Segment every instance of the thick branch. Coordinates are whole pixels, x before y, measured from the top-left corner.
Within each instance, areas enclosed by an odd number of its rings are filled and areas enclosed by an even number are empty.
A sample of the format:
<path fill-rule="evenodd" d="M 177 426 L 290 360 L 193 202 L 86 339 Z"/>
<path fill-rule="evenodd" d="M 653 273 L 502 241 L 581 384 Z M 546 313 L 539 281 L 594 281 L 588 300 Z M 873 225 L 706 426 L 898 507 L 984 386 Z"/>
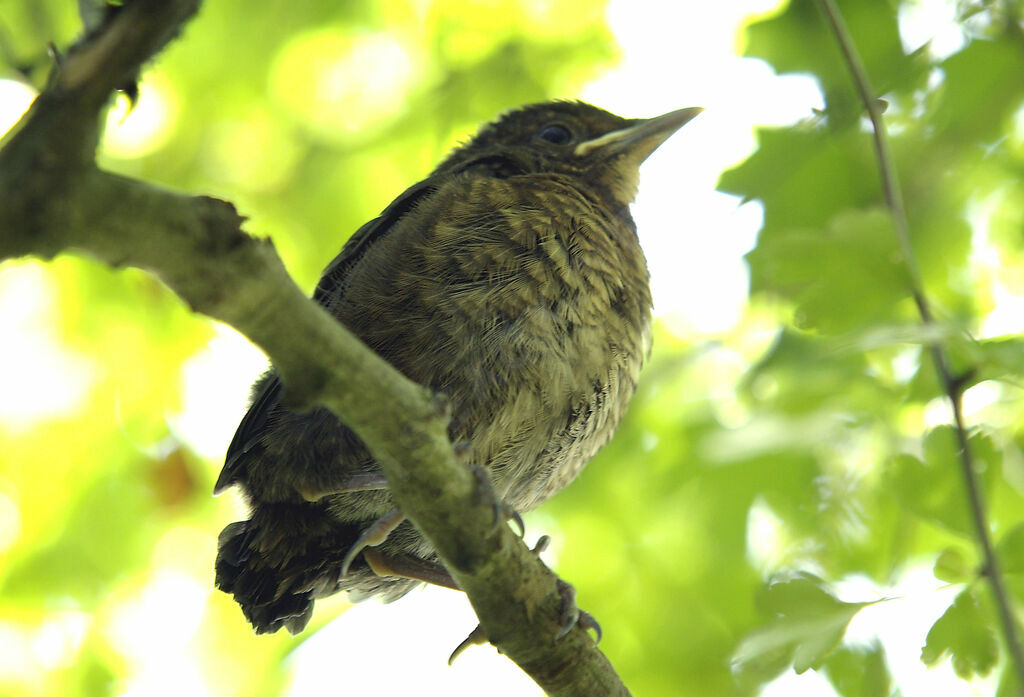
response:
<path fill-rule="evenodd" d="M 447 437 L 448 416 L 445 401 L 402 376 L 308 298 L 292 282 L 270 242 L 255 240 L 240 230 L 242 219 L 230 203 L 210 198 L 185 196 L 97 170 L 93 161 L 100 112 L 111 90 L 135 76 L 141 64 L 179 33 L 182 23 L 197 10 L 197 0 L 136 0 L 70 52 L 52 86 L 39 97 L 0 153 L 0 259 L 28 255 L 49 258 L 67 249 L 78 249 L 114 265 L 132 265 L 152 271 L 196 310 L 234 326 L 263 348 L 281 373 L 292 407 L 326 406 L 361 436 L 385 471 L 394 500 L 436 548 L 455 580 L 467 593 L 489 638 L 551 695 L 629 695 L 605 657 L 581 627 L 556 642 L 561 603 L 556 578 L 507 526 L 494 524 L 494 498 L 457 459 Z"/>
<path fill-rule="evenodd" d="M 960 383 L 951 373 L 943 346 L 936 340 L 930 344 L 930 351 L 953 414 L 960 461 L 976 536 L 985 562 L 985 573 L 992 587 L 1010 657 L 1020 683 L 1024 685 L 1024 651 L 1021 646 L 1016 620 L 989 530 L 977 472 L 970 449 L 963 415 Z M 910 239 L 908 223 L 885 126 L 866 72 L 840 13 L 833 0 L 817 0 L 832 29 L 873 126 L 873 136 L 886 202 L 892 216 L 906 266 L 911 278 L 913 297 L 923 324 L 932 325 L 934 321 Z"/>

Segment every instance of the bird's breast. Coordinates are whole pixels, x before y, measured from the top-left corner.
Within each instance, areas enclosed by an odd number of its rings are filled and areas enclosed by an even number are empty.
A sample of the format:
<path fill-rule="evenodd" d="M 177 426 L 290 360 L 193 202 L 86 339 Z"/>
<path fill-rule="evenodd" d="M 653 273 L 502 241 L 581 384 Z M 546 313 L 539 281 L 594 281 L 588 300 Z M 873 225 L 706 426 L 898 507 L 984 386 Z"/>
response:
<path fill-rule="evenodd" d="M 456 355 L 470 378 L 454 395 L 456 404 L 477 405 L 482 394 L 502 407 L 493 420 L 470 419 L 471 443 L 490 461 L 495 479 L 513 505 L 527 511 L 567 484 L 613 433 L 635 388 L 638 373 L 649 346 L 650 298 L 646 265 L 633 228 L 564 178 L 536 176 L 474 182 L 467 196 L 456 204 L 456 214 L 435 232 L 448 260 L 435 262 L 448 273 L 438 288 L 440 306 L 449 305 L 449 315 L 463 332 Z"/>
<path fill-rule="evenodd" d="M 451 438 L 471 443 L 474 460 L 490 466 L 495 484 L 513 506 L 527 511 L 567 484 L 612 434 L 633 391 L 650 339 L 650 296 L 645 262 L 632 226 L 615 211 L 566 176 L 532 175 L 506 178 L 454 177 L 403 218 L 392 232 L 366 252 L 333 309 L 365 341 L 413 380 L 449 395 L 453 406 Z"/>

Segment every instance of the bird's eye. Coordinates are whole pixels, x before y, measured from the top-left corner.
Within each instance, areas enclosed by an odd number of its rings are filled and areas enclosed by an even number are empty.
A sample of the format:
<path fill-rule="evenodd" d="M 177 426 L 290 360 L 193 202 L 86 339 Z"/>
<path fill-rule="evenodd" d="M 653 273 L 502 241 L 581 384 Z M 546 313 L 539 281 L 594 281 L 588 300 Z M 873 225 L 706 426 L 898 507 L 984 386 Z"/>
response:
<path fill-rule="evenodd" d="M 552 124 L 546 126 L 539 132 L 538 137 L 542 140 L 557 145 L 563 145 L 567 144 L 573 140 L 573 135 L 569 129 L 559 124 Z"/>

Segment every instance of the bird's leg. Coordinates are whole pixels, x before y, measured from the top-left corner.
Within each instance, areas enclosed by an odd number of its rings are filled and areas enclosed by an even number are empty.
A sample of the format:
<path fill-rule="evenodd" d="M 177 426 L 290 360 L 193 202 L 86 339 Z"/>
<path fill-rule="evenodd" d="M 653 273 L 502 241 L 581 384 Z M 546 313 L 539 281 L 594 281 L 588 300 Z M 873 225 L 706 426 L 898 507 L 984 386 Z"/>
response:
<path fill-rule="evenodd" d="M 520 532 L 520 537 L 525 536 L 525 526 L 521 514 L 497 496 L 493 489 L 488 470 L 484 465 L 469 465 L 470 470 L 477 482 L 479 495 L 487 498 L 493 502 L 494 520 L 494 526 L 496 527 L 509 520 L 514 521 Z"/>
<path fill-rule="evenodd" d="M 405 514 L 398 509 L 393 509 L 366 528 L 348 551 L 343 559 L 340 573 L 341 577 L 346 576 L 352 562 L 359 553 L 368 547 L 374 547 L 380 545 L 388 538 L 389 534 L 405 520 Z"/>
<path fill-rule="evenodd" d="M 379 551 L 367 547 L 363 552 L 364 559 L 375 574 L 382 577 L 390 576 L 411 579 L 455 590 L 461 590 L 445 567 L 439 563 L 408 556 L 389 556 Z M 515 520 L 521 536 L 525 531 L 521 515 L 505 503 L 494 503 L 494 526 L 499 525 L 507 520 Z M 487 468 L 479 465 L 467 465 L 475 478 L 481 494 L 494 501 L 498 501 L 492 487 Z M 456 453 L 460 460 L 468 460 L 469 446 L 467 442 L 463 441 L 455 444 Z M 546 546 L 549 539 L 545 535 L 541 540 L 535 552 L 539 553 Z M 387 515 L 397 514 L 397 509 Z M 354 557 L 355 553 L 350 550 L 349 555 Z"/>
<path fill-rule="evenodd" d="M 393 557 L 385 555 L 378 550 L 368 548 L 363 551 L 364 558 L 371 569 L 377 575 L 383 577 L 391 576 L 415 580 L 455 590 L 461 590 L 444 566 L 439 563 L 405 556 L 397 556 Z"/>
<path fill-rule="evenodd" d="M 327 486 L 317 486 L 311 483 L 295 486 L 298 492 L 307 502 L 314 502 L 326 496 L 333 494 L 386 489 L 388 484 L 383 472 L 370 472 L 348 474 Z"/>
<path fill-rule="evenodd" d="M 380 576 L 399 576 L 455 589 L 459 589 L 443 566 L 409 558 L 389 557 L 377 552 L 371 555 L 376 562 L 371 562 L 370 555 L 364 555 L 373 570 Z M 407 518 L 397 507 L 380 518 L 364 531 L 343 558 L 340 573 L 342 577 L 346 576 L 352 562 L 359 553 L 368 548 L 382 544 L 393 530 Z M 382 473 L 359 473 L 348 475 L 338 483 L 333 483 L 329 491 L 299 490 L 306 500 L 313 501 L 330 494 L 359 491 L 387 489 L 387 480 Z M 476 480 L 481 494 L 494 502 L 494 522 L 496 526 L 507 520 L 515 521 L 522 535 L 526 533 L 523 521 L 518 512 L 498 499 L 493 490 L 487 469 L 479 465 L 468 465 Z M 462 441 L 454 445 L 458 459 L 468 460 L 470 449 L 468 442 Z"/>

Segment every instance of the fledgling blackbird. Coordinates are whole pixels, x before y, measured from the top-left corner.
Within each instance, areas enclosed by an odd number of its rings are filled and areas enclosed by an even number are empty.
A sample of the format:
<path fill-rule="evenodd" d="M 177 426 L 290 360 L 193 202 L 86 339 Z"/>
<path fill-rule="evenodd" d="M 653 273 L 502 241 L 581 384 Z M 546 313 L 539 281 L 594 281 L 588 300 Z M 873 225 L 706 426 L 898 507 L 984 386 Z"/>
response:
<path fill-rule="evenodd" d="M 647 269 L 628 206 L 637 192 L 639 165 L 669 136 L 701 111 L 684 108 L 652 119 L 625 119 L 585 103 L 560 101 L 527 106 L 505 114 L 447 157 L 426 179 L 410 188 L 351 237 L 325 271 L 312 297 L 363 341 L 411 379 L 447 396 L 452 408 L 449 438 L 468 445 L 470 460 L 486 468 L 498 496 L 514 511 L 529 511 L 567 485 L 611 437 L 626 408 L 650 344 L 650 295 Z M 214 493 L 239 484 L 251 508 L 251 518 L 228 525 L 220 534 L 216 568 L 216 587 L 233 595 L 258 633 L 302 630 L 310 619 L 314 600 L 344 590 L 396 600 L 423 581 L 453 585 L 430 546 L 393 505 L 381 470 L 360 440 L 326 409 L 297 414 L 282 405 L 282 385 L 273 369 L 255 384 L 253 402 L 232 440 Z"/>

